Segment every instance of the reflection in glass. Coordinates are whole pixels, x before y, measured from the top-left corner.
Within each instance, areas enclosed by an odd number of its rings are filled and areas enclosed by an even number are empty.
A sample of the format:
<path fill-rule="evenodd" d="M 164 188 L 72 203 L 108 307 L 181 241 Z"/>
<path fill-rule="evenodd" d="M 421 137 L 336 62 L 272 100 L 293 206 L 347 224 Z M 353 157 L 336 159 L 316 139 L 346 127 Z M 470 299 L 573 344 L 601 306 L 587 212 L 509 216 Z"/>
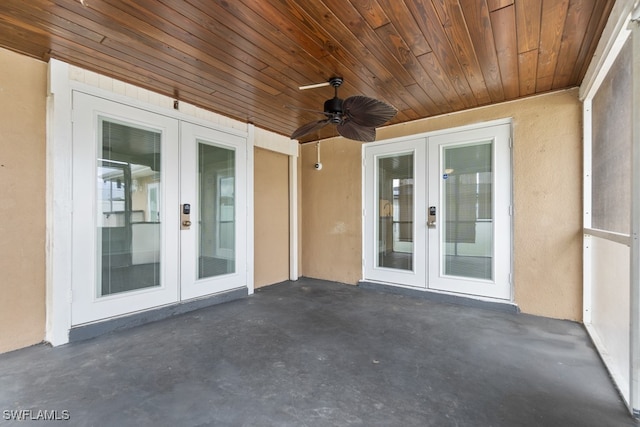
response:
<path fill-rule="evenodd" d="M 100 137 L 98 143 L 97 176 L 97 224 L 98 296 L 105 296 L 137 289 L 160 286 L 160 196 L 161 192 L 160 167 L 161 133 L 154 130 L 143 129 L 103 118 L 99 118 Z"/>
<path fill-rule="evenodd" d="M 493 203 L 492 142 L 483 142 L 478 144 L 444 148 L 443 195 L 444 219 L 442 237 L 444 275 L 492 280 L 493 276 L 492 268 L 493 260 Z"/>
<path fill-rule="evenodd" d="M 214 146 L 199 141 L 198 145 L 199 199 L 199 246 L 198 279 L 211 277 L 235 272 L 235 150 Z"/>
<path fill-rule="evenodd" d="M 413 154 L 396 155 L 378 158 L 378 193 L 379 205 L 377 230 L 378 240 L 378 266 L 382 267 L 409 270 L 413 269 L 414 208 L 414 187 Z"/>

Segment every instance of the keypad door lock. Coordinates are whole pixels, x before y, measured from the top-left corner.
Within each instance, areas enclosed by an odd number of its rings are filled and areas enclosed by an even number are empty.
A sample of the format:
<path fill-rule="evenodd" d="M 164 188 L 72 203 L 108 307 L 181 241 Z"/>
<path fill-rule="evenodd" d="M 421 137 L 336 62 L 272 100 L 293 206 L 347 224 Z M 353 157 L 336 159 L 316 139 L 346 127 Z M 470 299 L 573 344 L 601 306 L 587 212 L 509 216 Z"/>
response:
<path fill-rule="evenodd" d="M 427 226 L 430 228 L 435 228 L 436 226 L 436 206 L 429 206 Z"/>
<path fill-rule="evenodd" d="M 191 208 L 190 204 L 181 204 L 181 230 L 188 230 L 192 224 L 190 217 Z"/>

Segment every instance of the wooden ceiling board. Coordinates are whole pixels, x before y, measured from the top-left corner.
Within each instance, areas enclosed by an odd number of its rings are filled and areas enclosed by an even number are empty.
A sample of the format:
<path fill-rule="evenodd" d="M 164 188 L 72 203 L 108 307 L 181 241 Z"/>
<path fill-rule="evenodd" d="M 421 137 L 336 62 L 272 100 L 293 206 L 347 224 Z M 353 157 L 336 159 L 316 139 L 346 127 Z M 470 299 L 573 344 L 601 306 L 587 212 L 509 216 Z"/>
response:
<path fill-rule="evenodd" d="M 334 88 L 328 87 L 301 91 L 298 86 L 326 81 L 333 76 L 343 76 L 344 84 L 338 89 L 341 98 L 359 94 L 386 101 L 399 111 L 389 123 L 399 123 L 580 85 L 615 0 L 370 0 L 109 0 L 4 0 L 0 4 L 0 46 L 45 61 L 55 58 L 198 106 L 288 136 L 299 126 L 324 117 L 319 113 L 325 100 L 334 96 Z M 335 126 L 326 126 L 318 132 L 301 138 L 301 142 L 336 136 Z"/>

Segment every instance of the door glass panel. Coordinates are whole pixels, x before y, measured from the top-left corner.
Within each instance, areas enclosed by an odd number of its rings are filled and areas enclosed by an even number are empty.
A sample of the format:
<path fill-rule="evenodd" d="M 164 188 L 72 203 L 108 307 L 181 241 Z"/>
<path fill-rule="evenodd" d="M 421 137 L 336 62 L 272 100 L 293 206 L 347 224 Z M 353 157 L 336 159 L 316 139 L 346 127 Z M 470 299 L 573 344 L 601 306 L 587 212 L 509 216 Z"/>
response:
<path fill-rule="evenodd" d="M 444 275 L 493 280 L 493 184 L 492 161 L 492 141 L 477 144 L 444 148 L 443 159 L 443 207 L 442 256 Z"/>
<path fill-rule="evenodd" d="M 382 267 L 406 270 L 413 270 L 414 210 L 414 173 L 413 169 L 414 159 L 413 153 L 378 158 L 378 192 L 379 206 L 377 226 L 377 238 L 378 267 Z"/>
<path fill-rule="evenodd" d="M 99 121 L 99 132 L 97 168 L 97 224 L 98 296 L 105 296 L 137 289 L 160 286 L 160 205 L 161 173 L 160 168 L 161 132 L 133 126 L 101 117 Z"/>
<path fill-rule="evenodd" d="M 235 237 L 236 233 L 235 206 L 235 150 L 216 146 L 198 141 L 199 200 L 198 275 L 199 279 L 233 273 L 235 272 Z"/>

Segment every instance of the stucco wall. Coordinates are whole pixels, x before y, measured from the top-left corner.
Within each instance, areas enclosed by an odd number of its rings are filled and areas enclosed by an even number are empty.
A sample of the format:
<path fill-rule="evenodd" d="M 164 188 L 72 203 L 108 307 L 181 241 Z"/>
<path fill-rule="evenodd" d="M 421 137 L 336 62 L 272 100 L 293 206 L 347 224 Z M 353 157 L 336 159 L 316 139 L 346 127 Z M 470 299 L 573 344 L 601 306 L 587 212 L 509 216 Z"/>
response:
<path fill-rule="evenodd" d="M 255 147 L 254 154 L 254 254 L 254 284 L 255 288 L 284 281 L 289 278 L 289 160 L 287 155 Z"/>
<path fill-rule="evenodd" d="M 523 312 L 557 318 L 582 320 L 582 215 L 581 211 L 582 169 L 581 105 L 577 97 L 578 89 L 573 89 L 378 129 L 378 140 L 427 132 L 509 117 L 513 120 L 514 247 L 514 269 L 515 301 Z M 321 143 L 323 169 L 317 172 L 313 167 L 316 157 L 315 143 L 302 146 L 301 180 L 304 190 L 302 194 L 302 275 L 353 284 L 361 278 L 362 237 L 361 224 L 361 147 L 358 142 L 336 138 Z"/>
<path fill-rule="evenodd" d="M 46 64 L 0 48 L 0 201 L 0 344 L 0 353 L 37 343 L 44 339 L 45 325 L 45 146 L 46 89 L 47 69 Z"/>

